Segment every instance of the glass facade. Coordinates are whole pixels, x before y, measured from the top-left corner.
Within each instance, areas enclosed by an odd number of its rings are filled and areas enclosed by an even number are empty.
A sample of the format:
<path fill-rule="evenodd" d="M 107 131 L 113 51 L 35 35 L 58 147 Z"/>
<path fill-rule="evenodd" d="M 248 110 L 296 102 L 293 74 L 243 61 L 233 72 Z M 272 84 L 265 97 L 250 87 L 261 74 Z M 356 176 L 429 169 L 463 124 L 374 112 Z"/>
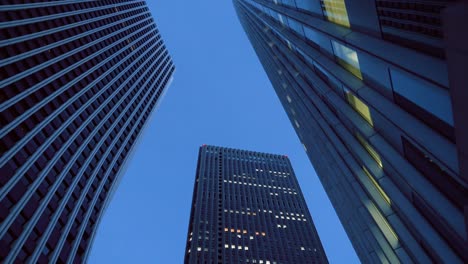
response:
<path fill-rule="evenodd" d="M 467 240 L 467 228 L 468 182 L 460 170 L 460 161 L 468 150 L 457 143 L 451 93 L 447 63 L 440 54 L 443 32 L 440 18 L 444 8 L 451 3 L 446 1 L 372 1 L 330 0 L 291 1 L 271 0 L 233 0 L 240 21 L 259 58 L 337 213 L 362 263 L 467 263 L 468 257 L 465 247 Z"/>
<path fill-rule="evenodd" d="M 150 13 L 144 1 L 63 1 L 45 2 L 4 0 L 0 5 L 0 236 L 0 263 L 85 263 L 100 219 L 116 187 L 126 162 L 153 110 L 171 80 L 174 67 Z"/>
<path fill-rule="evenodd" d="M 327 259 L 306 204 L 288 158 L 286 156 L 204 145 L 200 149 L 188 233 L 187 245 L 185 255 L 185 263 L 262 263 L 266 264 L 309 263 L 328 263 Z"/>

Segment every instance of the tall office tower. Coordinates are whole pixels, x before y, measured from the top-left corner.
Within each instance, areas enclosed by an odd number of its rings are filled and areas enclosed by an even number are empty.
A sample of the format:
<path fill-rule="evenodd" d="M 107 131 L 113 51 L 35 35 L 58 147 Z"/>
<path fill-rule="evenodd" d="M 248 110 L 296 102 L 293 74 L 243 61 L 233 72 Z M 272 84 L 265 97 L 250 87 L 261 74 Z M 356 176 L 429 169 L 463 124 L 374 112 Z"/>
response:
<path fill-rule="evenodd" d="M 385 0 L 234 0 L 234 5 L 241 22 L 331 201 L 361 261 L 365 263 L 456 263 L 467 262 L 468 181 L 467 104 L 468 97 L 466 75 L 460 66 L 466 63 L 466 28 L 462 29 L 463 10 L 453 1 Z M 445 53 L 446 40 L 450 43 L 452 53 Z"/>
<path fill-rule="evenodd" d="M 30 1 L 2 0 L 0 6 L 0 238 L 0 263 L 74 263 L 85 262 L 98 224 L 122 173 L 123 168 L 144 126 L 171 79 L 174 67 L 150 13 L 144 1 Z"/>
<path fill-rule="evenodd" d="M 328 263 L 327 259 L 288 157 L 280 155 L 268 154 L 242 150 L 204 145 L 200 147 L 185 256 L 185 263 L 262 263 L 266 264 L 309 263 Z"/>

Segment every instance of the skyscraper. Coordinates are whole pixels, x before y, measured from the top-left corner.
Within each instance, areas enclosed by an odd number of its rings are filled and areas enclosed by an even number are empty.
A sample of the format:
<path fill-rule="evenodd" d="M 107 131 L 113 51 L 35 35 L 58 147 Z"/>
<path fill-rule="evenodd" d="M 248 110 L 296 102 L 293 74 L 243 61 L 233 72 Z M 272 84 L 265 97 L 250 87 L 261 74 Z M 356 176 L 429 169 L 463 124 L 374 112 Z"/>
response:
<path fill-rule="evenodd" d="M 293 263 L 328 263 L 327 259 L 298 183 L 288 158 L 284 156 L 220 147 L 203 145 L 200 149 L 196 175 L 185 256 L 185 263 L 262 263 L 266 264 Z"/>
<path fill-rule="evenodd" d="M 241 22 L 330 199 L 361 261 L 365 263 L 431 263 L 468 263 L 467 250 L 468 189 L 466 125 L 466 77 L 463 73 L 467 33 L 460 26 L 467 8 L 457 8 L 455 1 L 378 0 L 374 1 L 325 0 L 234 0 L 234 5 Z M 448 45 L 450 52 L 444 50 Z"/>
<path fill-rule="evenodd" d="M 45 2 L 4 0 L 0 6 L 0 181 L 0 263 L 74 263 L 85 262 L 99 221 L 120 178 L 125 164 L 150 116 L 171 80 L 174 67 L 151 15 L 144 1 L 61 1 Z"/>

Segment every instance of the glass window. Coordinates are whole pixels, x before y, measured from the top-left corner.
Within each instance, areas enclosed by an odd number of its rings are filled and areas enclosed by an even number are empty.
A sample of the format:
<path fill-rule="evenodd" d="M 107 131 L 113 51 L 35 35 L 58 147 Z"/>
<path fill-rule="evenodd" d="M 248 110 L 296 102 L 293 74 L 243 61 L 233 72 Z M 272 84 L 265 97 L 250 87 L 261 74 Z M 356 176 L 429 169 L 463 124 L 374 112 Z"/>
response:
<path fill-rule="evenodd" d="M 322 5 L 322 9 L 325 16 L 329 21 L 339 25 L 344 26 L 349 28 L 350 26 L 349 20 L 346 7 L 344 0 L 321 0 Z"/>
<path fill-rule="evenodd" d="M 283 4 L 284 5 L 295 7 L 296 5 L 295 6 L 295 1 L 293 0 L 283 0 L 281 1 Z"/>
<path fill-rule="evenodd" d="M 379 192 L 383 199 L 389 204 L 391 204 L 391 201 L 387 194 L 385 192 L 380 185 L 374 178 L 366 168 L 366 167 L 362 166 L 363 170 L 369 179 L 373 184 L 375 187 Z"/>
<path fill-rule="evenodd" d="M 391 79 L 394 91 L 403 96 L 425 110 L 439 118 L 448 124 L 453 126 L 454 123 L 452 109 L 450 96 L 448 90 L 446 90 L 433 84 L 414 76 L 399 70 L 390 69 Z"/>
<path fill-rule="evenodd" d="M 372 157 L 377 163 L 380 167 L 383 167 L 383 164 L 380 156 L 378 153 L 360 134 L 356 133 L 355 135 L 360 143 Z"/>
<path fill-rule="evenodd" d="M 360 69 L 358 57 L 357 53 L 354 50 L 347 47 L 337 42 L 332 40 L 332 45 L 334 54 L 337 59 L 339 64 L 347 70 L 357 77 L 362 80 L 362 75 Z"/>
<path fill-rule="evenodd" d="M 293 19 L 289 18 L 288 19 L 289 27 L 296 33 L 300 36 L 303 37 L 304 35 L 303 25 L 299 22 Z"/>
<path fill-rule="evenodd" d="M 313 13 L 320 14 L 321 14 L 322 11 L 320 5 L 318 1 L 304 0 L 296 0 L 296 4 L 299 9 L 305 10 Z"/>
<path fill-rule="evenodd" d="M 345 93 L 347 101 L 372 127 L 373 123 L 370 111 L 368 106 L 362 101 L 358 98 L 350 91 L 346 89 L 345 88 Z"/>

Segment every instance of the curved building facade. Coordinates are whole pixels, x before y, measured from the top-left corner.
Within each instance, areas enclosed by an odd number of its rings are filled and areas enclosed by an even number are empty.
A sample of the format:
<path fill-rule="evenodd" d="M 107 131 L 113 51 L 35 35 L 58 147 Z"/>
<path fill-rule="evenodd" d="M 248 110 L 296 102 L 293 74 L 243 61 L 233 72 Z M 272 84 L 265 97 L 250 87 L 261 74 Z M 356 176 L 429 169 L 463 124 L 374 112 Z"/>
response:
<path fill-rule="evenodd" d="M 0 263 L 76 263 L 85 262 L 99 221 L 122 174 L 123 168 L 150 116 L 171 80 L 175 69 L 151 15 L 144 1 L 105 0 L 101 1 L 56 1 L 46 2 L 5 0 L 0 5 L 0 246 Z"/>
<path fill-rule="evenodd" d="M 468 191 L 466 128 L 466 98 L 466 75 L 462 77 L 463 64 L 459 58 L 466 58 L 466 31 L 461 30 L 454 17 L 463 22 L 462 9 L 455 1 L 369 0 L 360 1 L 342 0 L 233 0 L 240 20 L 332 203 L 361 261 L 367 263 L 466 263 Z"/>

